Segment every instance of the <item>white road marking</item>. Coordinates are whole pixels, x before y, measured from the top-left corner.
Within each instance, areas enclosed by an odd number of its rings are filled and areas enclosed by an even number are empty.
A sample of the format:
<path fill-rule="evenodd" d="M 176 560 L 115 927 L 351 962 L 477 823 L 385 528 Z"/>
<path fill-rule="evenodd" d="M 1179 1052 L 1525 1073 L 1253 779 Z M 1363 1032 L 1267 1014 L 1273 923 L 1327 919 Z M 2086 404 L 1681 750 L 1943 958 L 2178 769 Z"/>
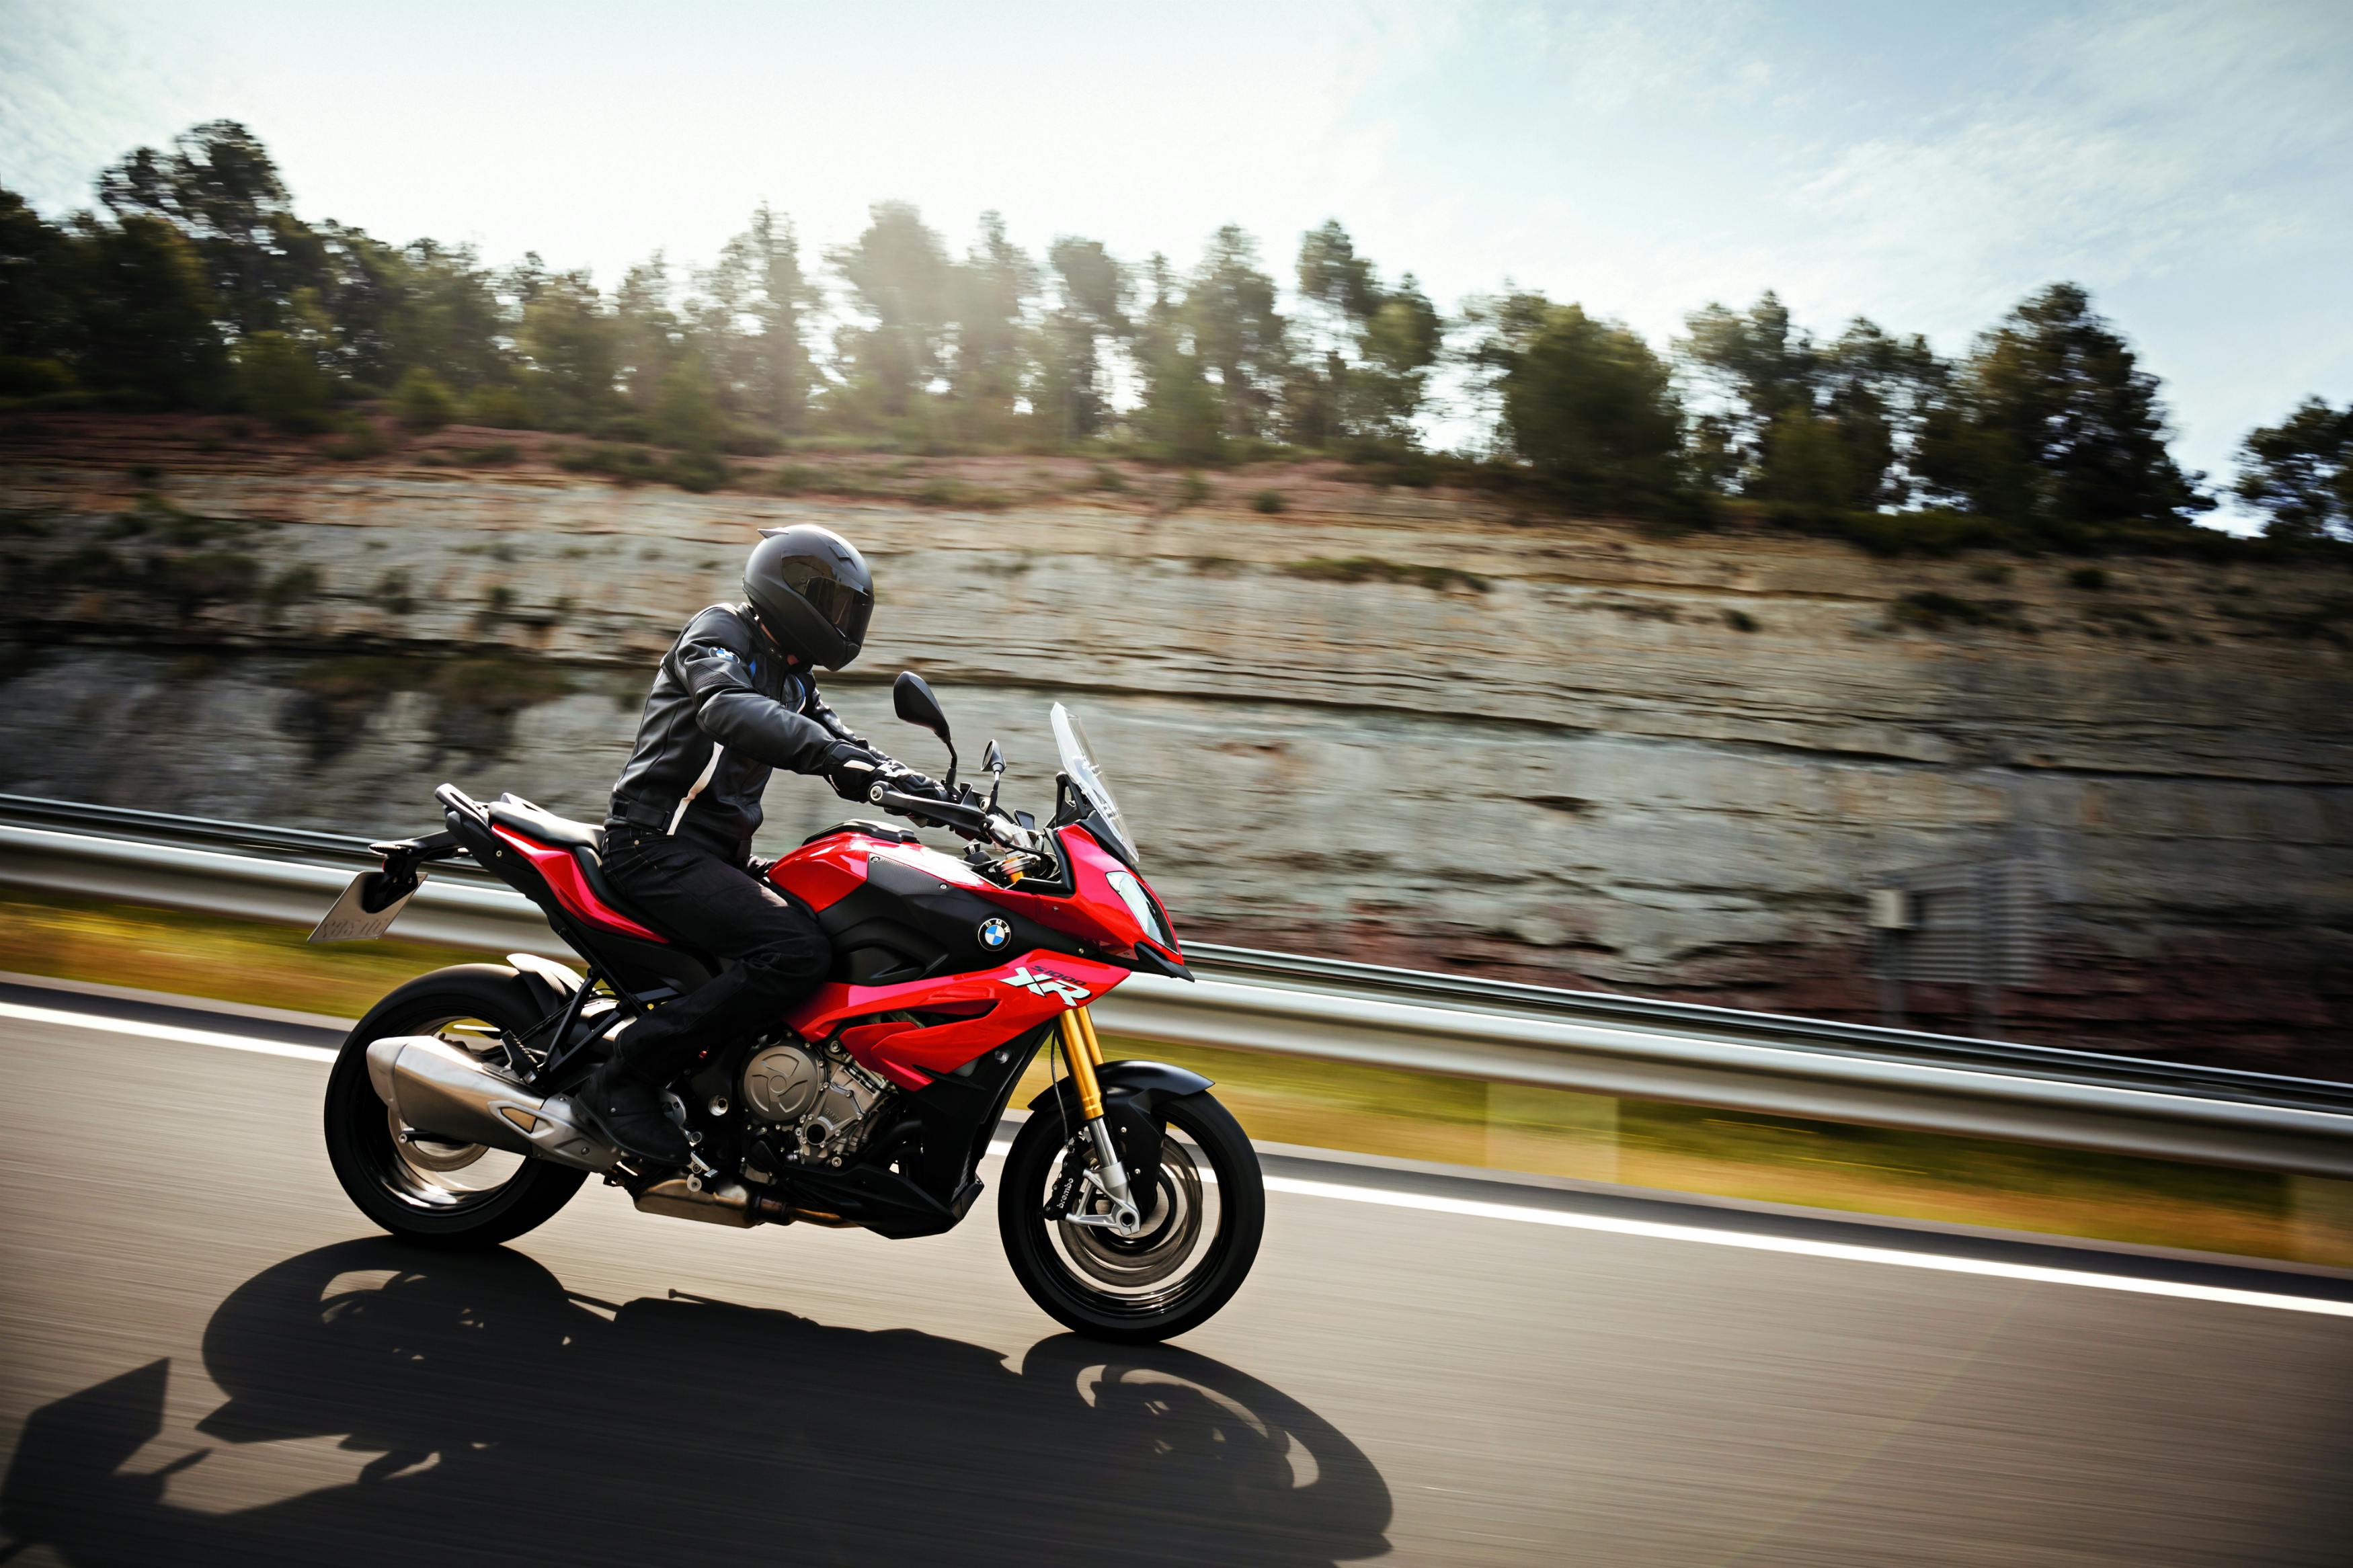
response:
<path fill-rule="evenodd" d="M 2353 1302 L 1848 1244 L 1599 1215 L 1271 1176 L 1265 1179 L 1267 1190 L 1454 1215 L 1689 1243 L 2239 1305 L 2353 1318 Z"/>
<path fill-rule="evenodd" d="M 0 1002 L 0 1018 L 79 1028 L 145 1038 L 173 1041 L 331 1064 L 338 1053 L 332 1048 L 259 1039 L 245 1036 L 9 1003 Z"/>
<path fill-rule="evenodd" d="M 2348 1318 L 2353 1318 L 2353 1302 L 1715 1228 L 1601 1215 L 1270 1175 L 1263 1184 L 1271 1192 L 1486 1219 L 1735 1248 Z M 237 1035 L 1 1002 L 0 1018 L 250 1052 L 322 1063 L 332 1062 L 337 1053 L 332 1048 L 261 1040 Z M 999 1158 L 1009 1151 L 1010 1142 L 996 1141 L 987 1152 Z"/>

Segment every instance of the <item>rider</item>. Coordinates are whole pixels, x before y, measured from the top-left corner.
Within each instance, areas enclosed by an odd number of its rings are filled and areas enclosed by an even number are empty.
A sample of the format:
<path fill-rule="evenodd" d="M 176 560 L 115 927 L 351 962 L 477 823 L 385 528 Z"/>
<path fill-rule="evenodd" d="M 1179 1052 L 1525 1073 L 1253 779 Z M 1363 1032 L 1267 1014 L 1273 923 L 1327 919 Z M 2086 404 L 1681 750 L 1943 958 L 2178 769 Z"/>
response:
<path fill-rule="evenodd" d="M 765 530 L 743 573 L 744 603 L 712 605 L 692 617 L 660 663 L 640 720 L 634 752 L 615 784 L 604 832 L 604 869 L 638 913 L 674 940 L 731 963 L 716 978 L 618 1031 L 613 1054 L 589 1079 L 583 1095 L 589 1114 L 619 1148 L 650 1162 L 683 1166 L 691 1155 L 681 1130 L 664 1110 L 662 1089 L 711 1044 L 760 1028 L 813 989 L 828 971 L 830 945 L 811 912 L 771 887 L 749 849 L 762 817 L 760 799 L 773 768 L 825 776 L 843 799 L 863 802 L 878 782 L 909 795 L 944 795 L 932 780 L 898 763 L 853 733 L 818 694 L 812 670 L 844 668 L 859 655 L 873 605 L 872 575 L 857 548 L 822 526 Z"/>

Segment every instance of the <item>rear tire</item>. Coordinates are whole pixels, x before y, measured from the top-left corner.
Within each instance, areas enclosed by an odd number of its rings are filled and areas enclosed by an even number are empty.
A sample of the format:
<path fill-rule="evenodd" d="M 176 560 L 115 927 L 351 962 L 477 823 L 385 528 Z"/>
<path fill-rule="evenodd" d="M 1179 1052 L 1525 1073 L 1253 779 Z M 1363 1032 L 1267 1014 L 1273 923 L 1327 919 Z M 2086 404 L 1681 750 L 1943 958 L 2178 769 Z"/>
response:
<path fill-rule="evenodd" d="M 1131 1183 L 1145 1218 L 1145 1229 L 1131 1242 L 1108 1230 L 1047 1220 L 1045 1205 L 1072 1148 L 1083 1148 L 1083 1129 L 1074 1121 L 1066 1127 L 1060 1096 L 1039 1106 L 1017 1135 L 1005 1161 L 998 1205 L 1001 1239 L 1016 1277 L 1035 1303 L 1067 1327 L 1093 1338 L 1119 1342 L 1155 1342 L 1197 1328 L 1222 1308 L 1246 1279 L 1261 1244 L 1265 1211 L 1263 1183 L 1255 1151 L 1233 1116 L 1207 1091 L 1157 1101 L 1154 1118 L 1166 1123 L 1161 1164 L 1150 1171 L 1130 1171 Z"/>
<path fill-rule="evenodd" d="M 458 1175 L 479 1168 L 484 1156 L 444 1141 L 405 1146 L 396 1135 L 390 1112 L 370 1082 L 364 1054 L 370 1042 L 396 1034 L 440 1034 L 470 1046 L 501 1035 L 518 1036 L 540 1020 L 545 1010 L 518 973 L 502 965 L 470 964 L 435 971 L 401 985 L 373 1007 L 348 1037 L 330 1075 L 323 1127 L 329 1158 L 344 1190 L 364 1215 L 390 1233 L 419 1244 L 445 1248 L 488 1248 L 519 1237 L 552 1217 L 580 1187 L 588 1173 L 541 1159 L 489 1152 L 493 1161 L 519 1161 L 511 1174 L 488 1185 L 469 1186 Z"/>

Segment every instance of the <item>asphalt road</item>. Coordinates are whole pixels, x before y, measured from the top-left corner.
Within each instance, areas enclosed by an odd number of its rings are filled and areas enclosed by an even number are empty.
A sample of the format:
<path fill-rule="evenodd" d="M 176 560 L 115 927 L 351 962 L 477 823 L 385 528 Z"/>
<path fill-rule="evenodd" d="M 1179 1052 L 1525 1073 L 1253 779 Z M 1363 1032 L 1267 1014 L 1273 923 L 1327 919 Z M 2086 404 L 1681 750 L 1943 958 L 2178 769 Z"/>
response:
<path fill-rule="evenodd" d="M 320 1145 L 318 1062 L 159 1037 L 160 1011 L 56 997 L 132 1023 L 127 1033 L 0 1016 L 0 1560 L 29 1563 L 670 1564 L 1540 1563 L 1560 1564 L 2337 1564 L 2353 1561 L 2353 1321 L 2276 1299 L 2188 1299 L 2040 1276 L 2038 1268 L 2345 1300 L 2342 1283 L 1642 1205 L 1284 1164 L 1256 1277 L 1221 1317 L 1174 1347 L 1126 1352 L 1059 1334 L 1010 1279 L 986 1202 L 956 1234 L 909 1243 L 798 1227 L 743 1233 L 641 1215 L 596 1185 L 514 1248 L 481 1258 L 426 1255 L 377 1237 L 337 1190 Z M 300 1043 L 301 1027 L 195 1017 L 209 1027 Z M 1922 1252 L 1997 1272 L 1901 1266 Z"/>

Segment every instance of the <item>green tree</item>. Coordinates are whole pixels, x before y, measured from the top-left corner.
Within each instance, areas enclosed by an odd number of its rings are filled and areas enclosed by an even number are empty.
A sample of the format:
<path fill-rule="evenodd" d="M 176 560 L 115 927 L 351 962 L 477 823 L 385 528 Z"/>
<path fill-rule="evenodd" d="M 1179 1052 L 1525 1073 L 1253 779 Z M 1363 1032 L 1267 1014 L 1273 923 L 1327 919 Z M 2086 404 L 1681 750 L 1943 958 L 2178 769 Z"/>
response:
<path fill-rule="evenodd" d="M 340 377 L 358 387 L 381 388 L 393 384 L 401 373 L 404 330 L 409 309 L 409 284 L 401 253 L 357 229 L 329 222 L 317 227 L 322 259 L 314 282 L 297 296 L 307 300 L 328 363 Z M 454 357 L 444 353 L 423 362 L 440 370 Z"/>
<path fill-rule="evenodd" d="M 384 357 L 389 370 L 430 369 L 453 388 L 469 392 L 512 382 L 516 369 L 509 342 L 517 323 L 499 296 L 498 281 L 470 246 L 448 247 L 427 238 L 403 246 L 383 267 L 387 287 L 396 301 L 385 316 Z M 353 252 L 375 268 L 377 250 L 354 239 Z M 331 307 L 340 324 L 349 319 L 350 311 L 339 302 Z M 342 327 L 347 341 L 353 329 Z"/>
<path fill-rule="evenodd" d="M 185 407 L 212 404 L 224 391 L 228 359 L 216 323 L 218 310 L 199 256 L 187 239 L 170 225 L 152 217 L 132 216 L 112 226 L 89 222 L 78 237 L 77 297 L 80 356 L 77 368 L 80 381 L 95 390 L 131 394 L 165 406 Z"/>
<path fill-rule="evenodd" d="M 653 399 L 654 433 L 662 443 L 693 452 L 707 453 L 716 451 L 725 434 L 725 420 L 715 395 L 710 369 L 700 353 L 691 349 L 675 354 Z"/>
<path fill-rule="evenodd" d="M 1216 378 L 1229 434 L 1245 438 L 1273 435 L 1274 416 L 1282 389 L 1290 378 L 1291 356 L 1284 319 L 1276 310 L 1276 283 L 1259 266 L 1255 242 L 1236 225 L 1219 228 L 1189 282 L 1181 311 L 1190 355 Z"/>
<path fill-rule="evenodd" d="M 1195 466 L 1215 465 L 1224 459 L 1229 416 L 1225 405 L 1225 389 L 1212 384 L 1202 358 L 1193 348 L 1186 303 L 1177 300 L 1176 277 L 1166 257 L 1155 252 L 1143 269 L 1149 298 L 1135 332 L 1132 353 L 1142 384 L 1142 399 L 1132 418 L 1140 438 L 1166 459 Z"/>
<path fill-rule="evenodd" d="M 949 394 L 957 404 L 968 436 L 1000 437 L 1008 431 L 1028 368 L 1025 321 L 1029 302 L 1038 290 L 1038 272 L 1034 260 L 1009 241 L 998 213 L 983 213 L 978 240 L 954 274 L 952 303 L 955 353 L 948 372 Z"/>
<path fill-rule="evenodd" d="M 292 212 L 291 195 L 260 140 L 237 121 L 221 120 L 200 124 L 176 137 L 168 152 L 140 148 L 100 175 L 100 200 L 118 220 L 146 216 L 177 227 L 196 247 L 213 292 L 239 333 L 283 327 L 282 313 L 299 289 L 316 285 L 326 258 L 321 239 Z"/>
<path fill-rule="evenodd" d="M 39 383 L 68 375 L 63 363 L 75 356 L 79 344 L 76 244 L 63 230 L 45 220 L 16 194 L 0 187 L 0 356 L 23 367 L 16 374 Z M 35 365 L 55 366 L 54 372 L 33 371 Z"/>
<path fill-rule="evenodd" d="M 2353 403 L 2341 412 L 2318 398 L 2307 398 L 2279 424 L 2253 430 L 2241 447 L 2236 493 L 2251 505 L 2267 513 L 2266 536 L 2290 539 L 2353 538 Z"/>
<path fill-rule="evenodd" d="M 1919 486 L 1914 461 L 1930 418 L 1941 409 L 1949 395 L 1951 371 L 1918 333 L 1906 339 L 1887 333 L 1865 318 L 1856 318 L 1836 342 L 1819 353 L 1813 388 L 1814 417 L 1831 422 L 1850 476 L 1841 504 L 1855 510 L 1907 504 Z M 1787 488 L 1783 478 L 1774 470 L 1769 452 L 1764 478 L 1768 488 Z"/>
<path fill-rule="evenodd" d="M 1373 262 L 1356 252 L 1352 239 L 1335 219 L 1303 235 L 1296 276 L 1310 353 L 1292 367 L 1285 400 L 1287 430 L 1296 443 L 1321 447 L 1343 438 L 1408 441 L 1427 393 L 1427 377 L 1442 347 L 1443 321 L 1409 273 L 1396 290 L 1385 289 Z"/>
<path fill-rule="evenodd" d="M 1109 424 L 1111 409 L 1108 353 L 1134 332 L 1128 313 L 1128 280 L 1125 271 L 1099 241 L 1062 236 L 1050 246 L 1050 300 L 1039 330 L 1040 341 L 1031 396 L 1033 409 L 1062 445 L 1101 433 Z"/>
<path fill-rule="evenodd" d="M 951 291 L 954 268 L 940 236 L 923 223 L 918 208 L 902 202 L 883 202 L 870 208 L 870 225 L 854 245 L 830 252 L 829 259 L 851 289 L 855 301 L 871 324 L 846 327 L 837 339 L 853 404 L 865 404 L 881 418 L 904 418 L 944 368 L 944 346 L 952 314 Z"/>
<path fill-rule="evenodd" d="M 1350 434 L 1399 442 L 1411 440 L 1415 420 L 1426 399 L 1429 371 L 1436 363 L 1443 342 L 1443 321 L 1409 272 L 1398 289 L 1388 294 L 1361 329 L 1358 361 L 1341 406 Z"/>
<path fill-rule="evenodd" d="M 1812 509 L 1861 510 L 1873 504 L 1875 472 L 1855 449 L 1870 441 L 1858 442 L 1847 421 L 1795 409 L 1781 414 L 1766 430 L 1760 449 L 1757 477 L 1749 489 L 1766 499 Z"/>
<path fill-rule="evenodd" d="M 1767 431 L 1776 420 L 1793 411 L 1811 412 L 1820 360 L 1810 335 L 1792 324 L 1788 310 L 1769 289 L 1747 311 L 1736 311 L 1714 302 L 1685 317 L 1689 336 L 1677 345 L 1679 352 L 1731 399 L 1736 410 L 1728 425 L 1733 442 L 1754 464 Z"/>
<path fill-rule="evenodd" d="M 2061 282 L 2031 296 L 1980 341 L 1956 377 L 1952 400 L 1928 419 L 1919 462 L 1928 482 L 1991 517 L 2045 529 L 2124 521 L 2179 523 L 2213 505 L 2176 466 L 2168 448 L 2166 417 L 2156 381 L 2078 286 Z"/>
<path fill-rule="evenodd" d="M 1145 383 L 1143 401 L 1137 412 L 1138 429 L 1145 441 L 1167 460 L 1188 465 L 1213 466 L 1224 461 L 1229 421 L 1221 388 L 1211 384 L 1198 355 L 1172 341 L 1149 346 L 1138 356 Z"/>
<path fill-rule="evenodd" d="M 700 331 L 717 381 L 736 408 L 755 424 L 779 436 L 795 436 L 806 427 L 810 394 L 818 378 L 809 350 L 806 324 L 822 304 L 820 292 L 801 269 L 797 237 L 791 222 L 763 204 L 756 209 L 747 228 L 726 243 L 716 267 L 698 279 Z"/>
<path fill-rule="evenodd" d="M 1904 503 L 1915 487 L 1910 463 L 1927 420 L 1944 395 L 1948 372 L 1921 337 L 1897 338 L 1860 317 L 1835 341 L 1825 344 L 1792 322 L 1787 307 L 1769 290 L 1745 312 L 1713 304 L 1689 315 L 1678 353 L 1720 405 L 1695 420 L 1691 438 L 1694 477 L 1724 489 L 1811 507 L 1859 510 Z"/>
<path fill-rule="evenodd" d="M 248 334 L 238 344 L 236 358 L 237 391 L 242 406 L 285 430 L 301 433 L 323 429 L 328 425 L 333 385 L 309 345 L 290 334 L 272 330 Z"/>
<path fill-rule="evenodd" d="M 550 275 L 530 270 L 508 279 L 517 299 L 523 301 L 517 335 L 525 370 L 525 384 L 536 424 L 545 428 L 582 428 L 606 416 L 617 404 L 617 355 L 612 324 L 585 271 Z"/>
<path fill-rule="evenodd" d="M 395 412 L 401 423 L 414 429 L 436 429 L 447 425 L 457 416 L 457 401 L 446 384 L 431 371 L 419 366 L 404 374 L 394 393 Z"/>
<path fill-rule="evenodd" d="M 1553 305 L 1540 294 L 1518 294 L 1480 305 L 1473 317 L 1488 330 L 1472 358 L 1490 378 L 1499 403 L 1499 434 L 1504 448 L 1555 484 L 1583 491 L 1601 504 L 1639 505 L 1655 502 L 1679 489 L 1682 415 L 1666 366 L 1639 334 L 1616 322 L 1592 317 L 1577 304 Z"/>
<path fill-rule="evenodd" d="M 651 414 L 665 394 L 671 370 L 683 347 L 684 326 L 673 303 L 673 293 L 665 257 L 660 252 L 627 270 L 611 300 L 610 331 L 616 359 L 615 368 L 628 398 L 641 413 Z"/>

